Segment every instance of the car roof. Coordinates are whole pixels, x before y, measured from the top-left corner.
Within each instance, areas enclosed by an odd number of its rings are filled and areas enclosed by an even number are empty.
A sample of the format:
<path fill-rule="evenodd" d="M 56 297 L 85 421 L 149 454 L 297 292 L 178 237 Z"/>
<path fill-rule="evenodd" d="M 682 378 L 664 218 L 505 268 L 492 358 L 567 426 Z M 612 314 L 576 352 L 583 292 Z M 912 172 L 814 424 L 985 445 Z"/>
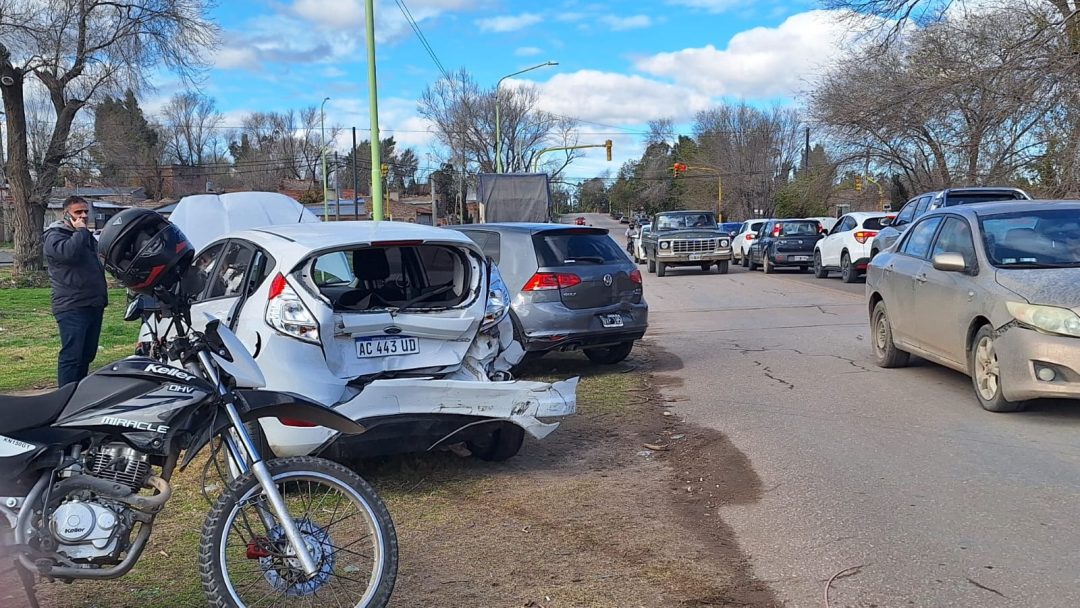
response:
<path fill-rule="evenodd" d="M 456 231 L 414 223 L 387 221 L 378 222 L 370 221 L 334 221 L 270 226 L 242 231 L 224 236 L 246 239 L 265 242 L 267 234 L 289 242 L 295 246 L 311 250 L 332 248 L 378 241 L 427 240 L 436 240 L 446 242 L 458 242 L 472 247 L 473 242 L 465 235 Z"/>
<path fill-rule="evenodd" d="M 889 215 L 895 215 L 895 212 L 885 212 L 881 211 L 873 212 L 868 212 L 863 211 L 859 212 L 850 212 L 843 215 L 849 216 L 858 220 L 867 219 L 877 217 L 885 217 Z"/>
<path fill-rule="evenodd" d="M 949 207 L 939 208 L 923 216 L 947 214 L 949 213 L 969 216 L 982 217 L 999 214 L 1044 210 L 1049 209 L 1063 209 L 1080 211 L 1080 201 L 1072 200 L 1028 200 L 1020 201 L 988 202 Z"/>
<path fill-rule="evenodd" d="M 656 216 L 657 215 L 680 214 L 688 214 L 715 213 L 714 211 L 708 210 L 671 210 L 669 211 L 665 211 L 657 212 Z"/>
<path fill-rule="evenodd" d="M 470 229 L 489 230 L 493 230 L 499 232 L 511 232 L 527 234 L 533 234 L 546 231 L 562 229 L 571 230 L 582 230 L 584 229 L 596 231 L 604 234 L 609 233 L 607 229 L 595 227 L 585 227 L 567 224 L 545 223 L 511 222 L 497 223 L 470 224 L 454 226 L 454 229 L 466 230 Z"/>

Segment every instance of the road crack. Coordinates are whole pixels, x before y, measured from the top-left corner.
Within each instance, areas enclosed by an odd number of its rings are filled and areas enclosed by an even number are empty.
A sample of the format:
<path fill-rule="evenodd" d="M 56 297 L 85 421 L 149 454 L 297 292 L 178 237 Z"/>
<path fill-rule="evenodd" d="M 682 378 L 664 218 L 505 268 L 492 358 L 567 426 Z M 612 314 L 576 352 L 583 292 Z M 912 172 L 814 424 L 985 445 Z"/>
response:
<path fill-rule="evenodd" d="M 969 577 L 965 577 L 968 582 L 977 587 L 984 590 L 995 594 L 1005 599 L 1012 599 L 1005 595 L 1001 592 L 995 589 L 982 584 L 976 581 Z"/>

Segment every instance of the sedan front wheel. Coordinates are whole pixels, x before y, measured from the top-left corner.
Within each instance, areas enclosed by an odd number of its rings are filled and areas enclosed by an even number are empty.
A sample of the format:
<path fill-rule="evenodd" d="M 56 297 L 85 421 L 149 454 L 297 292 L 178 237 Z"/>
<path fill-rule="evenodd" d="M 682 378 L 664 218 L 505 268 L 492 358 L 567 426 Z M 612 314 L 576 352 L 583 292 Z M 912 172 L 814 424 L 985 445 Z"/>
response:
<path fill-rule="evenodd" d="M 1007 400 L 1003 395 L 1000 368 L 1000 364 L 994 342 L 994 331 L 990 325 L 984 325 L 977 333 L 974 339 L 970 354 L 970 373 L 977 397 L 982 407 L 988 411 L 1002 413 L 1023 411 L 1025 402 L 1015 402 Z"/>

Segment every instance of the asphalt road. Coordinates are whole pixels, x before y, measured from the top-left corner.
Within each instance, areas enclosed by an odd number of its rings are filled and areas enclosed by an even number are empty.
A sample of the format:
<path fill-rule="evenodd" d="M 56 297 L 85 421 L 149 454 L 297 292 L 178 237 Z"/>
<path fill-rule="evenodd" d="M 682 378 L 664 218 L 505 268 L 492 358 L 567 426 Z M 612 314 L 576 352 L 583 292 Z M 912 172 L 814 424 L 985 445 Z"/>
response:
<path fill-rule="evenodd" d="M 690 422 L 721 431 L 749 458 L 765 489 L 754 503 L 719 506 L 718 513 L 735 531 L 743 551 L 751 557 L 755 571 L 789 607 L 821 606 L 826 580 L 844 568 L 861 566 L 854 575 L 839 578 L 831 585 L 831 606 L 965 606 L 990 608 L 1002 606 L 1080 607 L 1080 422 L 1080 402 L 1045 402 L 1021 414 L 992 414 L 979 408 L 967 376 L 921 361 L 906 369 L 884 370 L 873 365 L 863 287 L 791 272 L 767 276 L 735 267 L 727 276 L 680 269 L 661 279 L 643 269 L 650 312 L 649 342 L 665 351 L 658 373 L 675 412 Z M 595 226 L 610 227 L 619 243 L 624 229 L 601 214 L 588 218 Z"/>

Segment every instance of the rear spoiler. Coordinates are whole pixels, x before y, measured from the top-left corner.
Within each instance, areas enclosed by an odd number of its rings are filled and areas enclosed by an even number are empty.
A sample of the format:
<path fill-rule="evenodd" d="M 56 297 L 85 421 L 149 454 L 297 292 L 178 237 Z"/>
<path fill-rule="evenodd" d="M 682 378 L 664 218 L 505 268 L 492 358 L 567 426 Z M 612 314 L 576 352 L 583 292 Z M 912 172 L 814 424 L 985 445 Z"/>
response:
<path fill-rule="evenodd" d="M 565 234 L 580 234 L 603 235 L 609 234 L 609 230 L 604 228 L 577 226 L 569 226 L 563 227 L 559 227 L 540 230 L 534 233 L 534 235 L 541 236 L 547 236 Z"/>

